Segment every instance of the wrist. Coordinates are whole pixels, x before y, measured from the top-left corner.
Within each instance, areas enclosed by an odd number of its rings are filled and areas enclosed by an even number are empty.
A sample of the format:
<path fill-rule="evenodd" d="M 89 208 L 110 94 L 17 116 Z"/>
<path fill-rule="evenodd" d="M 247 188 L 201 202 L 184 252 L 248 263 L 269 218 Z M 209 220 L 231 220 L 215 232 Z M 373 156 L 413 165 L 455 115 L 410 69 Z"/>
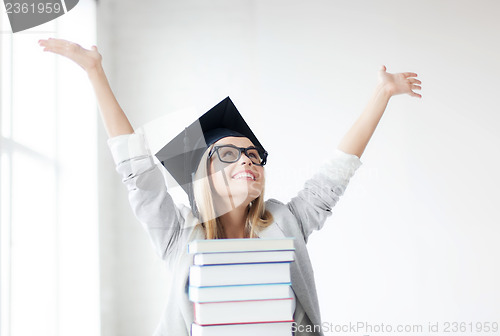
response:
<path fill-rule="evenodd" d="M 100 62 L 97 62 L 97 63 L 85 69 L 89 78 L 92 79 L 97 77 L 103 74 L 104 72 L 102 65 Z"/>
<path fill-rule="evenodd" d="M 379 83 L 376 88 L 375 90 L 377 94 L 377 95 L 381 95 L 388 100 L 394 95 L 394 91 L 393 87 L 389 84 L 385 83 Z"/>

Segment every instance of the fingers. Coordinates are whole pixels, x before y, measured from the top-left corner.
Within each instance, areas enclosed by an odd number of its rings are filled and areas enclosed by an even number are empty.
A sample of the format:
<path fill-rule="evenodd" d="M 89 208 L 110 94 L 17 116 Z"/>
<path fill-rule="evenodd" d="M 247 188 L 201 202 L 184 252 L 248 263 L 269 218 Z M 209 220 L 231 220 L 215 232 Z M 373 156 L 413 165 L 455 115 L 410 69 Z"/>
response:
<path fill-rule="evenodd" d="M 422 98 L 422 95 L 414 92 L 412 91 L 411 90 L 409 94 L 414 97 L 421 98 Z"/>
<path fill-rule="evenodd" d="M 48 51 L 62 55 L 66 56 L 70 53 L 75 51 L 81 47 L 77 44 L 66 40 L 50 38 L 45 40 L 39 40 L 39 45 L 44 47 L 43 51 Z"/>
<path fill-rule="evenodd" d="M 421 98 L 422 98 L 422 95 L 415 92 L 413 91 L 416 90 L 421 90 L 421 86 L 420 85 L 410 84 L 410 89 L 409 94 L 414 97 Z M 415 79 L 414 80 L 413 82 L 416 83 L 421 84 L 421 82 Z"/>
<path fill-rule="evenodd" d="M 404 72 L 399 75 L 403 75 L 406 78 L 410 79 L 410 77 L 415 77 L 419 76 L 415 73 L 411 72 Z M 385 71 L 387 70 L 385 66 L 386 65 L 381 65 L 380 69 L 381 71 Z"/>
<path fill-rule="evenodd" d="M 410 84 L 410 91 L 407 93 L 411 94 L 409 95 L 415 97 L 422 98 L 422 95 L 415 92 L 413 91 L 416 90 L 421 90 L 421 86 L 420 85 Z"/>
<path fill-rule="evenodd" d="M 403 75 L 408 78 L 409 77 L 416 77 L 419 76 L 415 73 L 409 72 L 404 72 Z"/>
<path fill-rule="evenodd" d="M 43 51 L 47 51 L 47 48 L 49 41 L 45 39 L 42 39 L 38 41 L 39 45 L 42 47 L 44 47 Z"/>
<path fill-rule="evenodd" d="M 52 47 L 64 44 L 67 44 L 71 42 L 62 39 L 58 39 L 50 38 L 48 39 L 42 39 L 38 41 L 41 46 L 48 47 Z"/>
<path fill-rule="evenodd" d="M 58 45 L 62 43 L 62 40 L 55 39 L 51 38 L 47 39 L 42 39 L 38 41 L 39 45 L 42 47 L 44 47 L 43 51 L 49 51 L 53 52 L 57 47 Z"/>
<path fill-rule="evenodd" d="M 414 84 L 421 84 L 421 81 L 417 79 L 413 78 L 409 78 L 407 79 L 409 83 Z"/>

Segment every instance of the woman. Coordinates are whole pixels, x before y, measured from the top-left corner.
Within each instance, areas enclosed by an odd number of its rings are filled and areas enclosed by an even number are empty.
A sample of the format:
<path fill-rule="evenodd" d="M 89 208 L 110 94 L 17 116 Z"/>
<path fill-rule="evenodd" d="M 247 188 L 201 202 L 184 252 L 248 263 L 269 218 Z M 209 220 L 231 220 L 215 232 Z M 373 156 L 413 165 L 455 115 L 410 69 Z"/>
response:
<path fill-rule="evenodd" d="M 49 39 L 38 42 L 45 50 L 70 58 L 86 71 L 96 94 L 102 118 L 110 138 L 108 142 L 119 171 L 129 191 L 129 199 L 135 214 L 144 225 L 157 251 L 174 273 L 165 314 L 155 334 L 160 335 L 189 335 L 193 317 L 192 304 L 187 298 L 188 270 L 193 258 L 187 254 L 186 243 L 195 239 L 239 238 L 254 237 L 295 237 L 296 258 L 291 266 L 292 286 L 295 296 L 295 310 L 294 319 L 301 330 L 316 330 L 310 333 L 297 332 L 296 335 L 322 335 L 318 301 L 314 281 L 313 272 L 306 248 L 308 236 L 314 230 L 320 229 L 346 187 L 350 178 L 361 164 L 359 160 L 378 123 L 384 112 L 389 99 L 394 95 L 403 94 L 422 97 L 412 90 L 419 90 L 421 83 L 414 73 L 389 74 L 384 65 L 379 72 L 379 82 L 372 97 L 365 110 L 343 138 L 328 165 L 311 179 L 307 181 L 303 190 L 286 205 L 275 200 L 263 201 L 264 183 L 264 165 L 267 154 L 251 131 L 228 125 L 203 128 L 202 140 L 204 144 L 200 150 L 192 151 L 196 146 L 181 150 L 184 154 L 196 152 L 195 156 L 157 156 L 190 196 L 191 208 L 175 205 L 167 192 L 159 166 L 155 165 L 142 137 L 136 134 L 114 96 L 104 73 L 101 63 L 102 58 L 95 46 L 88 50 L 74 43 L 57 39 Z M 190 136 L 179 134 L 179 144 L 189 143 Z M 213 120 L 213 109 L 207 113 L 208 119 Z M 233 105 L 226 98 L 223 106 Z M 178 164 L 178 168 L 169 168 Z"/>

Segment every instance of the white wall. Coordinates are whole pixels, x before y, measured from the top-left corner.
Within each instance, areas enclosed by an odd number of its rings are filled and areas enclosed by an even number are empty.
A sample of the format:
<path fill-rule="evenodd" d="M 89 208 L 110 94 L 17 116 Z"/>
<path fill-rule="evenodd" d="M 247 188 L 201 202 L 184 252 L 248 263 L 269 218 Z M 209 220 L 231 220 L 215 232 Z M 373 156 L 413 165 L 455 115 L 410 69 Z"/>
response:
<path fill-rule="evenodd" d="M 309 247 L 314 266 L 324 322 L 419 323 L 454 321 L 491 321 L 500 315 L 500 249 L 496 243 L 500 235 L 497 191 L 500 186 L 498 150 L 500 115 L 496 100 L 500 87 L 500 22 L 498 1 L 318 1 L 137 1 L 100 0 L 98 27 L 99 44 L 114 92 L 136 128 L 188 105 L 207 109 L 229 94 L 269 152 L 267 196 L 285 201 L 292 197 L 328 154 L 364 107 L 376 82 L 378 65 L 385 64 L 390 72 L 415 71 L 423 82 L 423 100 L 402 96 L 394 97 L 362 159 L 364 163 L 325 228 L 311 237 Z M 166 299 L 167 275 L 127 205 L 125 190 L 115 173 L 105 145 L 105 135 L 101 128 L 101 251 L 102 259 L 103 335 L 145 335 L 154 329 Z M 304 162 L 291 159 L 303 156 Z"/>

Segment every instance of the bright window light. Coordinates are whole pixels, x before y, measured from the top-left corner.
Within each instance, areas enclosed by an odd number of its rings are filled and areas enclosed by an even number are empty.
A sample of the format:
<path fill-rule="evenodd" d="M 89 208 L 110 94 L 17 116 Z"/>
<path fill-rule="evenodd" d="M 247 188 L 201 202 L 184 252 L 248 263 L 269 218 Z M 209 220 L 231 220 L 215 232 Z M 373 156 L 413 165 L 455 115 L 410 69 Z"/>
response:
<path fill-rule="evenodd" d="M 100 335 L 98 238 L 97 211 L 97 109 L 93 92 L 86 76 L 78 66 L 59 56 L 43 52 L 37 43 L 39 39 L 53 37 L 75 41 L 88 47 L 95 43 L 95 0 L 81 0 L 75 8 L 57 19 L 26 31 L 12 34 L 5 11 L 1 11 L 0 60 L 0 301 L 0 336 L 17 336 Z"/>

